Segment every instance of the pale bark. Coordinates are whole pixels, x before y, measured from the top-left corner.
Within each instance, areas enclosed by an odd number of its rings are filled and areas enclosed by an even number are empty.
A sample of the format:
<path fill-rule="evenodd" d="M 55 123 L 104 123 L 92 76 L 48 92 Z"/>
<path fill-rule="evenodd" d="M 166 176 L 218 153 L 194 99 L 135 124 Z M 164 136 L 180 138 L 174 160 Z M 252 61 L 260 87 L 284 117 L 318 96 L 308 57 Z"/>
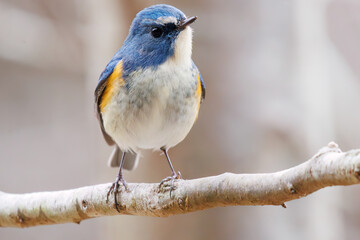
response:
<path fill-rule="evenodd" d="M 343 153 L 334 142 L 323 148 L 307 162 L 286 170 L 274 173 L 252 174 L 240 174 L 226 173 L 216 176 L 190 180 L 179 180 L 175 182 L 176 189 L 170 192 L 167 184 L 160 188 L 158 183 L 129 183 L 129 191 L 127 192 L 122 188 L 118 195 L 121 214 L 130 215 L 165 217 L 177 214 L 182 214 L 222 206 L 247 205 L 281 205 L 285 207 L 285 202 L 303 197 L 326 186 L 360 184 L 360 149 L 349 151 Z M 102 185 L 89 186 L 71 190 L 22 194 L 12 194 L 0 192 L 0 227 L 25 227 L 49 224 L 56 224 L 72 222 L 79 223 L 85 219 L 119 214 L 114 207 L 113 195 L 110 195 L 109 203 L 105 199 L 111 184 L 100 184 Z"/>

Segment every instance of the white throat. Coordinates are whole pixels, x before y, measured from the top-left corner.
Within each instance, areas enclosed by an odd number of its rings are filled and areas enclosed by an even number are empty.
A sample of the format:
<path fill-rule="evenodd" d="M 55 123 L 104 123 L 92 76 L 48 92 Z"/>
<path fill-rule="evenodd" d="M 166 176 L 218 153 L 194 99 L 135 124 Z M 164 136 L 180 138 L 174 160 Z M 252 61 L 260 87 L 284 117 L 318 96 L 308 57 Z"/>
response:
<path fill-rule="evenodd" d="M 191 66 L 192 62 L 191 60 L 192 48 L 192 28 L 188 26 L 184 30 L 180 32 L 175 42 L 175 47 L 174 56 L 171 58 L 177 63 L 175 64 L 180 64 L 186 66 Z"/>

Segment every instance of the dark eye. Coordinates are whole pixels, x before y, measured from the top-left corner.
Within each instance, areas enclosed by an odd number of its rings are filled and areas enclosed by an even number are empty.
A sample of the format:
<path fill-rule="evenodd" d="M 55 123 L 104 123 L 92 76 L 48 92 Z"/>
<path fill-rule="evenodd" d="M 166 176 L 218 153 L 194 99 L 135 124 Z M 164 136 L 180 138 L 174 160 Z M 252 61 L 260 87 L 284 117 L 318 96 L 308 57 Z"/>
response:
<path fill-rule="evenodd" d="M 157 27 L 153 27 L 151 30 L 151 33 L 153 37 L 158 38 L 162 35 L 163 31 L 162 29 Z"/>

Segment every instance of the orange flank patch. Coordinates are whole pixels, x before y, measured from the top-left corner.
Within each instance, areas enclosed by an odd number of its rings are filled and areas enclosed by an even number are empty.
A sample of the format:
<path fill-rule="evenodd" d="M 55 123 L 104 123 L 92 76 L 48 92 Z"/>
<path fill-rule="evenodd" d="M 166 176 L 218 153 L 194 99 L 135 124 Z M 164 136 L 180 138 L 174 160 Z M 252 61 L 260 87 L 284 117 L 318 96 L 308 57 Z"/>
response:
<path fill-rule="evenodd" d="M 200 106 L 202 93 L 202 89 L 201 84 L 200 76 L 198 73 L 197 78 L 198 80 L 196 92 L 196 96 L 198 100 L 197 111 L 196 119 L 197 119 Z"/>
<path fill-rule="evenodd" d="M 106 86 L 102 95 L 100 105 L 100 111 L 103 112 L 106 107 L 110 102 L 113 96 L 119 91 L 121 87 L 125 85 L 125 83 L 122 77 L 122 61 L 119 61 L 119 62 L 115 67 L 112 73 L 108 78 L 107 81 Z"/>

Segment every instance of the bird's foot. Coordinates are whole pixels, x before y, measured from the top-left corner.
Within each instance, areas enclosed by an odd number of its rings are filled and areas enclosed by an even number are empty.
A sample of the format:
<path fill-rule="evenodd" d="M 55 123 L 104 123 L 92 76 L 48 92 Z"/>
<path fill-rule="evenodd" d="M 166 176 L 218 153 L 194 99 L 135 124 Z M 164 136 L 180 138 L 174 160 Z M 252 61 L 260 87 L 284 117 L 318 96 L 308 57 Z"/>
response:
<path fill-rule="evenodd" d="M 125 190 L 125 191 L 129 191 L 129 190 L 128 186 L 126 182 L 122 176 L 118 176 L 115 181 L 110 188 L 107 194 L 107 198 L 106 202 L 108 202 L 110 193 L 111 194 L 112 192 L 114 196 L 114 201 L 116 209 L 120 214 L 119 205 L 117 199 L 117 195 L 119 191 L 119 187 L 120 185 L 119 183 L 124 186 Z"/>
<path fill-rule="evenodd" d="M 170 181 L 170 193 L 171 195 L 171 191 L 175 190 L 176 189 L 174 185 L 175 179 L 182 179 L 182 177 L 180 171 L 176 172 L 178 173 L 175 173 L 171 176 L 169 176 L 165 178 L 160 182 L 159 187 L 160 189 L 165 183 Z"/>

